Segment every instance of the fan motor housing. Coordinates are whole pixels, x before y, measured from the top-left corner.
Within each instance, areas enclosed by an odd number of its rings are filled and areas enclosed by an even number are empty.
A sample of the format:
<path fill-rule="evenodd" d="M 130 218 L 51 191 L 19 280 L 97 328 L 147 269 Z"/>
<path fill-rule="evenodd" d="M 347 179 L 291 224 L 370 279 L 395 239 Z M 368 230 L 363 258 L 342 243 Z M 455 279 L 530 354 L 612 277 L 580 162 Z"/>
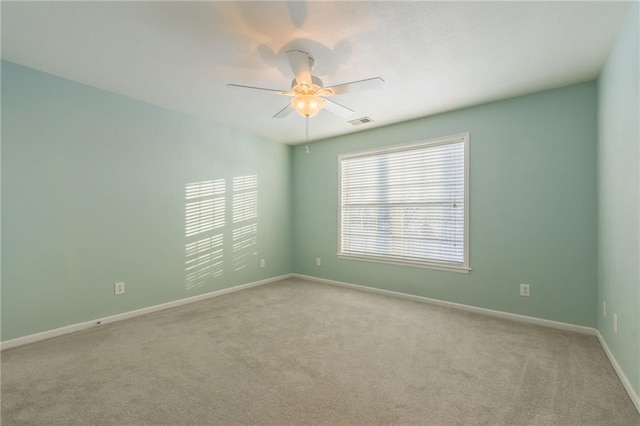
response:
<path fill-rule="evenodd" d="M 319 78 L 315 76 L 312 75 L 311 77 L 312 81 L 311 84 L 313 85 L 317 85 L 320 89 L 323 88 L 323 81 Z M 291 83 L 291 88 L 294 89 L 298 84 L 295 78 L 294 78 Z"/>

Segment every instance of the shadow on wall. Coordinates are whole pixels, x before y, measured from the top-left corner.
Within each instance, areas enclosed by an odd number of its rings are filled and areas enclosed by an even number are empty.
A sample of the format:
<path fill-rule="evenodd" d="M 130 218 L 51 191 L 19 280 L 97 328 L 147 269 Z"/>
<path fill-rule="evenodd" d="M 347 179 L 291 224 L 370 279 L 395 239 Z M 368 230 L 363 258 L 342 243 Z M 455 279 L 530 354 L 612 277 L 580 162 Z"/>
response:
<path fill-rule="evenodd" d="M 227 184 L 226 179 L 209 180 L 185 184 L 185 290 L 191 290 L 203 287 L 214 279 L 224 275 L 225 257 L 224 244 L 230 237 L 232 242 L 232 264 L 234 273 L 240 271 L 248 266 L 252 258 L 257 256 L 258 228 L 257 215 L 258 195 L 257 175 L 233 177 L 231 188 L 231 211 L 227 212 Z M 226 227 L 227 223 L 231 223 L 231 227 Z"/>

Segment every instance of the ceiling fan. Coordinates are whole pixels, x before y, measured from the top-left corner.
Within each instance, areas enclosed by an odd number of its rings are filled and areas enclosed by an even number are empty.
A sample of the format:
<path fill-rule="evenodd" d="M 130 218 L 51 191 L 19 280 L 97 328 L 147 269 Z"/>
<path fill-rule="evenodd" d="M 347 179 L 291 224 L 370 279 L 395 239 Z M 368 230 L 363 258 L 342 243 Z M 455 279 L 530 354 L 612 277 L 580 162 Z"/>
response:
<path fill-rule="evenodd" d="M 300 50 L 288 50 L 286 55 L 295 77 L 292 82 L 290 91 L 233 84 L 228 84 L 227 87 L 265 91 L 280 95 L 293 97 L 291 102 L 272 117 L 275 118 L 283 118 L 287 116 L 294 110 L 303 116 L 308 118 L 317 114 L 323 107 L 327 110 L 342 117 L 346 117 L 353 113 L 353 110 L 330 99 L 328 97 L 358 90 L 378 88 L 384 84 L 384 80 L 379 77 L 370 78 L 327 87 L 324 87 L 321 79 L 310 73 L 316 61 L 308 53 Z"/>

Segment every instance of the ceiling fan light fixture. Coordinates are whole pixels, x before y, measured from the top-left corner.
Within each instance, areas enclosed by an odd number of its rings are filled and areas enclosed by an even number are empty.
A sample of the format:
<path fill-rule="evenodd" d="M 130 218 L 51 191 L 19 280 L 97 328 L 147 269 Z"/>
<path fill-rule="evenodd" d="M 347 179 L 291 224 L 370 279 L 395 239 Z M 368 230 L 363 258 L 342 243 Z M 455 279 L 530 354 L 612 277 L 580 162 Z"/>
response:
<path fill-rule="evenodd" d="M 314 116 L 323 108 L 325 100 L 313 94 L 301 94 L 294 97 L 291 102 L 292 107 L 301 115 L 305 117 L 310 117 Z"/>
<path fill-rule="evenodd" d="M 383 78 L 378 77 L 344 83 L 337 85 L 325 87 L 321 79 L 311 74 L 311 70 L 315 62 L 308 52 L 294 49 L 285 52 L 294 77 L 291 83 L 291 91 L 235 84 L 228 84 L 227 87 L 256 90 L 292 97 L 290 102 L 272 117 L 279 119 L 286 117 L 294 110 L 300 115 L 307 118 L 314 116 L 326 106 L 327 111 L 342 117 L 349 117 L 354 111 L 330 99 L 323 98 L 350 92 L 359 89 L 368 89 L 380 87 L 384 82 Z"/>

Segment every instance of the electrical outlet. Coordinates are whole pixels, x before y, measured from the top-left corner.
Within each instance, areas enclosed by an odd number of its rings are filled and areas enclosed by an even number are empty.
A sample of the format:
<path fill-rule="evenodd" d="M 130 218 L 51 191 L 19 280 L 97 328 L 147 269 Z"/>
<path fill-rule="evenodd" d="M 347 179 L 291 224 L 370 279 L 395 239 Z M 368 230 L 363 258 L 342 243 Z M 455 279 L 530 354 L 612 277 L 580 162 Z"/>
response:
<path fill-rule="evenodd" d="M 618 332 L 618 315 L 614 313 L 613 316 L 613 330 L 616 335 Z"/>
<path fill-rule="evenodd" d="M 320 266 L 321 264 L 321 258 L 317 257 L 319 258 L 316 258 L 316 266 Z"/>
<path fill-rule="evenodd" d="M 520 295 L 525 297 L 529 297 L 530 295 L 530 285 L 528 284 L 523 284 L 525 283 L 521 284 L 520 285 Z"/>
<path fill-rule="evenodd" d="M 603 317 L 606 317 L 607 313 L 607 310 L 606 301 L 603 301 Z"/>
<path fill-rule="evenodd" d="M 263 268 L 265 267 L 265 259 L 261 259 L 260 262 L 260 267 Z"/>
<path fill-rule="evenodd" d="M 125 286 L 124 288 L 125 283 L 123 282 L 118 282 L 114 284 L 114 291 L 115 295 L 120 295 L 124 294 L 125 290 Z"/>

